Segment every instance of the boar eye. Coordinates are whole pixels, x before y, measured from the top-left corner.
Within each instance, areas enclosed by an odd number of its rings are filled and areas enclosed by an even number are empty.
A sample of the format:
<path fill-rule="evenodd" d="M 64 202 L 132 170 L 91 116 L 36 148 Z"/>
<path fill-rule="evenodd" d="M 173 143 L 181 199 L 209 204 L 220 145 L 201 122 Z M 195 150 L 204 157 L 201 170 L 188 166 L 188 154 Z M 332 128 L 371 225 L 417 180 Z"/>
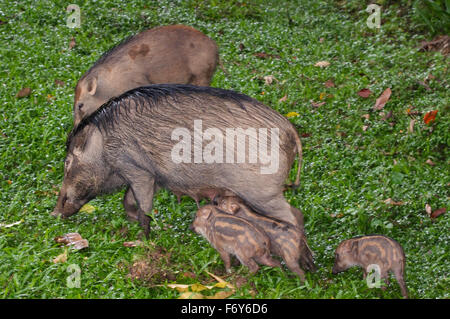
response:
<path fill-rule="evenodd" d="M 84 103 L 79 103 L 77 106 L 79 107 L 77 108 L 81 110 L 83 108 L 84 104 Z"/>

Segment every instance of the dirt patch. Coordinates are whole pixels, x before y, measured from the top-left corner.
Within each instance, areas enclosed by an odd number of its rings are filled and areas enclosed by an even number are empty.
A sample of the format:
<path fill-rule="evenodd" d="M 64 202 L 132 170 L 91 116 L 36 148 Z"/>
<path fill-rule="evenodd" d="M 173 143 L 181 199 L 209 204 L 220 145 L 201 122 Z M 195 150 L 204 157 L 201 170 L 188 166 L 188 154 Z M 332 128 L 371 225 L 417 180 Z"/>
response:
<path fill-rule="evenodd" d="M 172 270 L 174 267 L 170 260 L 172 253 L 167 251 L 165 248 L 156 246 L 148 249 L 144 255 L 135 260 L 129 268 L 129 272 L 127 277 L 133 280 L 137 280 L 142 281 L 150 285 L 159 284 L 167 281 L 165 280 L 172 281 L 176 280 L 176 276 Z"/>
<path fill-rule="evenodd" d="M 437 36 L 437 37 L 430 41 L 423 41 L 419 50 L 423 52 L 428 51 L 439 51 L 444 55 L 448 55 L 450 52 L 450 36 L 444 35 L 440 35 L 442 36 Z"/>

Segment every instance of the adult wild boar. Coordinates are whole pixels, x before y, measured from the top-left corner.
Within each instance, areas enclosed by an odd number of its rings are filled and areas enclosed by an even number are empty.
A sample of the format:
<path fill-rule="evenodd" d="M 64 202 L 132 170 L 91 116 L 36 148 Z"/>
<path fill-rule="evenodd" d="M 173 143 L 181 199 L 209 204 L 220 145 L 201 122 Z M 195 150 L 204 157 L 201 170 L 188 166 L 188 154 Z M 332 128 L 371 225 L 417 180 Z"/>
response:
<path fill-rule="evenodd" d="M 134 88 L 150 84 L 165 83 L 194 84 L 192 85 L 208 86 L 215 70 L 218 59 L 218 48 L 214 41 L 199 31 L 191 27 L 182 25 L 170 25 L 146 30 L 124 41 L 107 52 L 83 75 L 76 85 L 74 105 L 74 126 L 78 125 L 82 119 L 92 113 L 111 98 Z"/>
<path fill-rule="evenodd" d="M 111 100 L 81 122 L 70 134 L 67 141 L 68 151 L 65 163 L 63 183 L 53 215 L 70 216 L 78 211 L 80 207 L 101 193 L 106 193 L 128 185 L 138 204 L 140 224 L 148 231 L 150 218 L 144 214 L 151 211 L 153 196 L 159 187 L 167 188 L 177 194 L 185 194 L 197 200 L 232 194 L 238 196 L 257 212 L 303 228 L 303 216 L 297 208 L 290 206 L 283 196 L 283 188 L 296 154 L 300 151 L 300 139 L 293 125 L 282 115 L 254 99 L 239 93 L 217 88 L 170 84 L 164 84 L 137 88 Z"/>

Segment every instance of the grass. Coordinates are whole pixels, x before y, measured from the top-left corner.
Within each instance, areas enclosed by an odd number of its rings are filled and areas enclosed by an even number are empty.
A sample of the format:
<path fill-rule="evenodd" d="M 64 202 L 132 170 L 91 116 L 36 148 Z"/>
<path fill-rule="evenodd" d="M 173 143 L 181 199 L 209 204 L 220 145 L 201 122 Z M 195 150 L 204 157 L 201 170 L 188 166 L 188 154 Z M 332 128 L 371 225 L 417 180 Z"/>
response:
<path fill-rule="evenodd" d="M 65 25 L 67 1 L 19 1 L 0 4 L 0 150 L 0 223 L 23 222 L 10 228 L 0 227 L 0 297 L 5 298 L 177 298 L 180 292 L 155 284 L 211 282 L 205 271 L 211 271 L 240 286 L 231 298 L 402 298 L 395 279 L 386 291 L 367 288 L 360 269 L 355 268 L 335 276 L 331 272 L 335 248 L 343 240 L 359 235 L 375 233 L 391 236 L 402 244 L 407 258 L 406 281 L 412 298 L 449 298 L 449 218 L 447 213 L 431 221 L 424 210 L 427 203 L 434 209 L 448 207 L 449 169 L 449 103 L 448 60 L 437 52 L 418 53 L 418 44 L 428 37 L 405 32 L 409 27 L 392 5 L 382 12 L 382 27 L 373 31 L 364 24 L 369 14 L 363 10 L 350 13 L 332 1 L 227 1 L 115 1 L 79 2 L 82 14 L 81 29 L 70 29 Z M 286 199 L 304 212 L 309 244 L 316 255 L 317 273 L 308 273 L 304 285 L 290 271 L 265 267 L 251 277 L 245 267 L 235 267 L 232 276 L 224 275 L 222 260 L 209 243 L 187 229 L 196 211 L 195 201 L 185 197 L 179 205 L 173 193 L 162 190 L 155 199 L 151 238 L 141 247 L 124 247 L 123 242 L 140 238 L 140 228 L 126 220 L 121 201 L 123 192 L 97 198 L 90 203 L 96 208 L 94 212 L 78 214 L 64 221 L 50 216 L 63 175 L 66 137 L 72 126 L 72 105 L 75 82 L 107 49 L 127 36 L 149 27 L 174 23 L 188 24 L 204 32 L 219 44 L 221 59 L 229 75 L 218 69 L 211 86 L 233 89 L 254 97 L 282 113 L 297 112 L 299 116 L 291 118 L 303 136 L 304 162 L 301 188 L 286 192 Z M 53 264 L 52 259 L 65 251 L 52 239 L 69 232 L 77 232 L 89 240 L 90 248 L 80 251 L 68 250 L 68 262 Z M 158 274 L 149 279 L 132 280 L 128 275 L 136 260 L 144 260 L 158 246 L 164 258 L 150 260 Z M 389 86 L 393 93 L 383 112 L 394 114 L 388 121 L 372 110 L 375 100 Z M 77 264 L 81 270 L 81 288 L 68 288 L 66 284 L 69 264 Z M 422 116 L 429 110 L 439 110 L 435 121 L 427 126 Z M 25 86 L 32 89 L 31 96 L 18 99 L 14 95 Z M 364 87 L 374 92 L 367 100 L 355 94 Z M 277 79 L 272 85 L 264 85 L 263 76 L 272 75 Z M 400 207 L 383 203 L 388 198 L 404 203 Z M 328 68 L 314 67 L 315 62 L 330 61 Z M 261 52 L 274 55 L 264 60 L 253 55 Z M 412 117 L 416 120 L 413 133 L 407 131 Z M 411 106 L 420 114 L 410 116 L 405 113 Z M 420 84 L 430 73 L 434 76 L 425 86 Z M 317 108 L 312 106 L 310 100 L 327 103 Z M 331 79 L 336 86 L 328 88 L 322 83 Z M 68 47 L 72 36 L 77 44 L 71 51 Z M 56 86 L 54 80 L 64 80 L 65 86 Z M 430 158 L 436 166 L 425 164 Z M 278 101 L 286 95 L 287 101 Z"/>

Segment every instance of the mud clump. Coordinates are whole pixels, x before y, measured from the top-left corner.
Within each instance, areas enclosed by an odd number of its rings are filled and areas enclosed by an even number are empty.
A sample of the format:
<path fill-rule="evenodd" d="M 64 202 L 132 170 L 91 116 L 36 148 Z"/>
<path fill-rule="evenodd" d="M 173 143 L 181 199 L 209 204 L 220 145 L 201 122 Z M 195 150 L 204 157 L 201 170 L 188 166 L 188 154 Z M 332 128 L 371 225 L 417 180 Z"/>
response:
<path fill-rule="evenodd" d="M 164 248 L 156 246 L 158 247 L 151 248 L 142 256 L 135 260 L 129 268 L 129 272 L 127 277 L 134 281 L 137 280 L 145 283 L 151 285 L 163 283 L 167 281 L 176 281 L 176 276 L 172 270 L 173 266 L 171 262 L 171 252 L 169 252 Z"/>

